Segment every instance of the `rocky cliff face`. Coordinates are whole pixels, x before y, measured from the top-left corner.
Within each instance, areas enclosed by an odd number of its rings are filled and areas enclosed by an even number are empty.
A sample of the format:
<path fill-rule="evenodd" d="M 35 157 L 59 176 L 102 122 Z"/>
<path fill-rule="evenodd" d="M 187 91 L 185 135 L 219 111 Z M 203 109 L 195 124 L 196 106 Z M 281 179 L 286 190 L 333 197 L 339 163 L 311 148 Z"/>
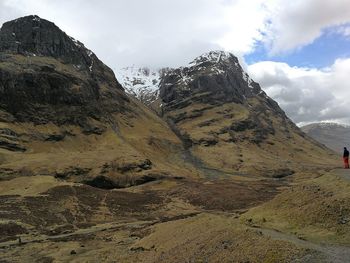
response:
<path fill-rule="evenodd" d="M 169 71 L 164 77 L 160 86 L 160 95 L 162 99 L 167 105 L 174 103 L 179 100 L 184 100 L 195 94 L 205 93 L 211 96 L 201 96 L 208 102 L 214 103 L 217 102 L 234 102 L 241 103 L 247 99 L 261 92 L 260 87 L 249 78 L 238 63 L 238 59 L 231 54 L 219 51 L 205 54 L 197 58 L 187 66 Z"/>
<path fill-rule="evenodd" d="M 224 103 L 230 103 L 245 104 L 250 98 L 258 98 L 265 102 L 265 105 L 279 115 L 287 119 L 284 113 L 279 107 L 277 103 L 268 97 L 260 87 L 258 83 L 254 82 L 242 68 L 239 63 L 237 58 L 233 55 L 229 53 L 220 51 L 214 51 L 203 55 L 197 58 L 186 67 L 184 67 L 168 71 L 161 80 L 160 87 L 160 96 L 163 103 L 164 101 L 163 111 L 170 111 L 174 108 L 179 108 L 179 102 L 183 102 L 187 101 L 191 98 L 202 103 L 207 103 L 213 105 L 221 105 Z"/>
<path fill-rule="evenodd" d="M 36 16 L 27 16 L 4 24 L 0 32 L 0 63 L 0 102 L 1 108 L 14 117 L 17 121 L 29 121 L 39 124 L 53 122 L 59 124 L 78 124 L 82 126 L 89 124 L 87 118 L 98 119 L 108 119 L 108 114 L 127 110 L 128 99 L 120 85 L 115 78 L 113 72 L 98 59 L 95 54 L 86 48 L 80 43 L 67 35 L 52 23 Z"/>
<path fill-rule="evenodd" d="M 64 63 L 76 65 L 83 69 L 92 71 L 95 63 L 95 68 L 103 67 L 102 61 L 96 61 L 97 57 L 92 52 L 85 48 L 82 43 L 69 36 L 62 31 L 53 23 L 37 16 L 28 16 L 4 23 L 1 29 L 0 38 L 0 52 L 10 52 L 15 54 L 30 55 L 34 56 L 37 55 L 57 58 L 61 59 Z"/>

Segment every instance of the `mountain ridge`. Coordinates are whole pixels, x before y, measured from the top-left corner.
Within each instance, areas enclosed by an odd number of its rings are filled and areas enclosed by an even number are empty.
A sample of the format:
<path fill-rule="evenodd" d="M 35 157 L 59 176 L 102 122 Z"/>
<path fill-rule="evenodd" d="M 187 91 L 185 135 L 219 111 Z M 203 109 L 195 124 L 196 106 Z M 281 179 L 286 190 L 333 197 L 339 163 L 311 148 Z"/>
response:
<path fill-rule="evenodd" d="M 294 163 L 305 159 L 305 153 L 310 159 L 304 163 L 307 167 L 307 162 L 316 162 L 320 155 L 327 159 L 328 151 L 325 147 L 308 138 L 286 115 L 276 102 L 267 96 L 258 83 L 253 81 L 240 65 L 238 59 L 232 54 L 221 51 L 212 51 L 195 58 L 188 66 L 168 70 L 163 76 L 159 85 L 159 98 L 149 106 L 165 119 L 182 140 L 193 156 L 203 161 L 206 166 L 234 173 L 260 174 L 262 170 L 268 171 L 264 174 L 278 174 L 280 169 L 287 168 L 291 170 L 298 169 Z M 286 164 L 281 164 L 277 159 L 284 159 Z M 311 149 L 320 152 L 314 155 Z M 278 163 L 282 165 L 278 168 L 274 167 Z"/>
<path fill-rule="evenodd" d="M 181 166 L 186 163 L 183 173 L 188 175 L 191 171 L 196 175 L 212 169 L 226 173 L 236 173 L 274 176 L 284 169 L 294 171 L 304 152 L 308 154 L 310 163 L 320 165 L 324 162 L 315 157 L 311 149 L 317 149 L 317 156 L 325 156 L 329 154 L 326 149 L 305 138 L 303 133 L 291 122 L 277 103 L 267 96 L 257 83 L 253 81 L 240 65 L 237 57 L 227 52 L 219 51 L 208 52 L 194 59 L 188 66 L 173 69 L 167 68 L 154 75 L 146 69 L 136 71 L 136 84 L 142 76 L 160 77 L 159 88 L 148 106 L 159 116 L 126 94 L 112 71 L 82 44 L 67 35 L 51 22 L 34 16 L 27 16 L 4 24 L 0 32 L 0 40 L 7 40 L 1 46 L 0 80 L 4 88 L 0 97 L 1 115 L 7 125 L 3 128 L 12 131 L 11 141 L 5 137 L 2 143 L 3 147 L 33 151 L 32 138 L 44 144 L 40 148 L 41 156 L 45 155 L 45 145 L 51 142 L 62 144 L 63 149 L 67 148 L 66 140 L 74 140 L 81 136 L 95 136 L 103 141 L 93 145 L 101 151 L 103 145 L 112 138 L 131 156 L 129 161 L 123 157 L 123 153 L 114 152 L 107 163 L 102 159 L 94 166 L 86 161 L 82 170 L 67 172 L 62 174 L 72 173 L 77 180 L 85 180 L 84 176 L 103 179 L 107 184 L 115 184 L 109 181 L 115 175 L 107 176 L 109 171 L 115 169 L 118 176 L 125 169 L 112 163 L 119 163 L 118 158 L 127 163 L 131 173 L 156 162 L 162 168 L 158 175 L 173 174 L 172 169 L 182 170 Z M 27 125 L 41 125 L 55 131 L 43 133 L 34 128 L 35 132 L 16 128 L 17 122 Z M 163 157 L 152 151 L 167 152 L 173 156 L 173 160 Z M 297 153 L 286 151 L 283 145 L 286 141 Z M 48 171 L 61 175 L 62 171 L 51 165 Z M 81 140 L 74 151 L 80 151 L 79 147 L 90 148 Z M 150 173 L 147 168 L 141 170 L 142 176 Z M 277 162 L 279 155 L 283 156 L 284 162 Z M 142 138 L 144 143 L 138 144 L 136 138 Z M 90 155 L 89 160 L 96 150 L 85 153 Z M 301 148 L 294 145 L 300 142 L 304 144 Z M 71 161 L 66 161 L 67 166 L 74 166 Z M 5 168 L 15 167 L 17 161 Z M 159 127 L 155 135 L 152 127 Z M 171 143 L 167 143 L 167 137 L 171 138 Z M 20 137 L 24 132 L 26 139 Z M 142 125 L 148 128 L 143 131 Z M 34 170 L 39 169 L 37 163 Z M 111 144 L 113 149 L 118 146 Z"/>
<path fill-rule="evenodd" d="M 7 177 L 18 176 L 22 170 L 29 174 L 45 174 L 76 182 L 84 182 L 100 187 L 116 188 L 143 182 L 144 178 L 155 178 L 174 175 L 177 171 L 188 176 L 197 174 L 190 164 L 180 165 L 176 164 L 182 159 L 180 154 L 182 147 L 181 142 L 162 120 L 142 104 L 127 95 L 111 70 L 82 44 L 67 35 L 51 22 L 36 16 L 28 16 L 5 23 L 0 31 L 0 167 L 1 175 Z M 133 178 L 127 180 L 122 178 Z"/>
<path fill-rule="evenodd" d="M 314 123 L 300 127 L 304 132 L 317 141 L 318 141 L 334 151 L 340 154 L 343 152 L 343 147 L 347 147 L 350 148 L 350 126 L 348 125 L 336 123 L 331 123 Z"/>

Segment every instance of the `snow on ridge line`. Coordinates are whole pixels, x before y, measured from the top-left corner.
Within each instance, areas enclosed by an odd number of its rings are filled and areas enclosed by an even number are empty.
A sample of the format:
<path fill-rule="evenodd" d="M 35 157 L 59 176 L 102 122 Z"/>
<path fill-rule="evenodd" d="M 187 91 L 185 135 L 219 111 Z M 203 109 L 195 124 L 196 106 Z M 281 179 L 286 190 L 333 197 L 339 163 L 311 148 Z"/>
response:
<path fill-rule="evenodd" d="M 346 128 L 350 128 L 350 125 L 340 123 L 330 122 L 321 122 L 319 123 L 314 123 L 314 124 L 325 127 L 330 127 L 334 126 L 332 127 L 336 126 Z"/>
<path fill-rule="evenodd" d="M 158 98 L 159 92 L 159 86 L 162 76 L 166 76 L 167 72 L 172 72 L 170 68 L 158 69 L 151 69 L 147 67 L 139 67 L 134 65 L 120 69 L 114 71 L 117 79 L 124 88 L 127 93 L 143 101 L 145 97 L 149 97 Z M 253 89 L 253 81 L 236 60 L 229 60 L 231 58 L 235 58 L 233 54 L 225 51 L 210 51 L 196 58 L 186 66 L 178 68 L 180 71 L 179 78 L 177 82 L 178 84 L 182 84 L 184 89 L 188 88 L 188 84 L 194 80 L 192 76 L 192 70 L 199 71 L 206 68 L 206 66 L 201 66 L 202 63 L 209 61 L 215 62 L 210 67 L 210 72 L 217 75 L 224 74 L 226 69 L 225 66 L 228 59 L 241 74 L 243 79 L 247 84 L 250 89 Z M 179 72 L 174 71 L 177 76 Z M 225 64 L 221 64 L 223 61 Z"/>
<path fill-rule="evenodd" d="M 211 51 L 206 53 L 205 53 L 198 57 L 188 64 L 191 67 L 197 67 L 201 64 L 205 62 L 210 61 L 215 62 L 215 64 L 219 64 L 221 62 L 229 59 L 235 56 L 232 53 L 224 51 Z M 252 83 L 254 82 L 250 77 L 244 70 L 238 62 L 234 62 L 235 67 L 239 68 L 242 72 L 242 76 L 245 81 L 248 85 L 249 88 L 253 89 Z M 224 73 L 224 71 L 218 67 L 210 69 L 213 73 L 220 74 Z"/>
<path fill-rule="evenodd" d="M 74 43 L 76 47 L 81 48 L 83 45 L 81 42 L 74 38 L 70 36 L 68 36 L 73 42 Z"/>
<path fill-rule="evenodd" d="M 196 66 L 202 64 L 203 62 L 212 61 L 218 64 L 219 63 L 224 60 L 230 58 L 234 55 L 230 53 L 225 51 L 209 51 L 211 52 L 207 52 L 199 56 L 189 63 L 188 66 L 193 67 L 191 66 Z"/>
<path fill-rule="evenodd" d="M 161 72 L 161 70 L 155 70 L 145 67 L 138 67 L 134 65 L 133 66 L 120 69 L 115 71 L 115 76 L 116 74 L 117 79 L 124 88 L 128 94 L 132 95 L 141 100 L 148 100 L 149 103 L 157 99 L 158 95 Z"/>

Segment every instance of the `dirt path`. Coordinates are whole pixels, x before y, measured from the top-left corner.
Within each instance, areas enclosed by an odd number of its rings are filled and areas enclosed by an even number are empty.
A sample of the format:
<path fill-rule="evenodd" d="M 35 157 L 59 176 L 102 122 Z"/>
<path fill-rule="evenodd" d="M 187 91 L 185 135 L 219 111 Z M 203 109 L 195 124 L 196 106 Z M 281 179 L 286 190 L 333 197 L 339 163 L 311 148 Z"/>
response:
<path fill-rule="evenodd" d="M 136 222 L 124 223 L 115 223 L 115 222 L 96 225 L 89 228 L 80 229 L 76 231 L 69 233 L 50 236 L 46 235 L 26 236 L 21 236 L 21 243 L 17 239 L 0 243 L 0 249 L 5 248 L 12 246 L 17 246 L 26 244 L 31 243 L 35 243 L 62 239 L 75 236 L 91 234 L 94 233 L 109 230 L 113 230 L 124 227 L 143 227 L 147 226 L 152 225 L 159 221 L 134 221 Z"/>
<path fill-rule="evenodd" d="M 127 227 L 130 228 L 142 228 L 154 225 L 160 223 L 182 219 L 195 216 L 202 212 L 194 212 L 196 213 L 191 213 L 172 217 L 161 220 L 142 221 L 126 222 L 113 222 L 100 224 L 87 228 L 77 230 L 73 232 L 62 234 L 49 236 L 47 235 L 38 235 L 34 236 L 30 235 L 26 236 L 25 235 L 21 236 L 21 242 L 17 239 L 0 243 L 0 249 L 1 249 L 13 246 L 17 246 L 32 243 L 36 243 L 41 242 L 58 240 L 71 237 L 82 235 L 86 235 L 109 230 L 114 230 Z"/>
<path fill-rule="evenodd" d="M 344 179 L 350 182 L 350 169 L 334 169 L 336 170 L 332 170 L 332 174 L 333 173 L 342 178 L 343 179 Z"/>
<path fill-rule="evenodd" d="M 270 229 L 258 228 L 253 228 L 258 231 L 259 231 L 264 235 L 276 240 L 280 240 L 289 242 L 301 247 L 310 249 L 322 253 L 323 257 L 321 262 L 330 263 L 350 263 L 350 247 L 326 245 L 314 243 L 309 241 L 300 239 L 293 235 L 287 234 L 274 230 Z M 305 262 L 312 263 L 319 263 L 320 258 L 315 259 L 311 258 L 305 258 Z"/>

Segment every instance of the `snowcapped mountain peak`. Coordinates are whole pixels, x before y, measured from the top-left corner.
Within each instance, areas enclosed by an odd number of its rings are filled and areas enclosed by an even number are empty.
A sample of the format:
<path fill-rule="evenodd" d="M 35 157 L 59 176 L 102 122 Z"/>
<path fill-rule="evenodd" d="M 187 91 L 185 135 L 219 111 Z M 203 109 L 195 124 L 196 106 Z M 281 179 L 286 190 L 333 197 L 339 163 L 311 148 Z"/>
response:
<path fill-rule="evenodd" d="M 190 67 L 200 65 L 204 63 L 217 64 L 228 63 L 232 62 L 237 66 L 239 65 L 238 60 L 234 55 L 228 52 L 224 51 L 212 51 L 205 53 L 200 56 L 196 58 L 191 62 L 189 64 Z"/>
<path fill-rule="evenodd" d="M 194 70 L 195 71 L 199 71 L 203 70 L 207 72 L 209 68 L 211 74 L 222 74 L 230 70 L 234 71 L 239 72 L 244 80 L 252 90 L 254 82 L 244 70 L 239 63 L 238 58 L 231 53 L 224 51 L 211 51 L 206 53 L 205 53 L 200 56 L 196 58 L 191 62 L 189 64 L 190 71 Z"/>
<path fill-rule="evenodd" d="M 222 51 L 210 51 L 199 56 L 186 66 L 174 69 L 169 68 L 157 69 L 153 69 L 146 67 L 139 67 L 134 65 L 129 67 L 123 68 L 115 72 L 118 80 L 124 88 L 126 92 L 143 102 L 148 106 L 158 99 L 160 87 L 165 78 L 167 80 L 172 79 L 167 84 L 162 85 L 176 85 L 184 91 L 188 91 L 194 86 L 198 85 L 198 76 L 219 76 L 223 77 L 225 83 L 226 76 L 230 75 L 231 77 L 236 79 L 235 85 L 242 80 L 242 87 L 245 86 L 251 90 L 256 89 L 254 92 L 263 96 L 267 96 L 266 95 L 241 67 L 237 57 L 228 52 Z"/>

